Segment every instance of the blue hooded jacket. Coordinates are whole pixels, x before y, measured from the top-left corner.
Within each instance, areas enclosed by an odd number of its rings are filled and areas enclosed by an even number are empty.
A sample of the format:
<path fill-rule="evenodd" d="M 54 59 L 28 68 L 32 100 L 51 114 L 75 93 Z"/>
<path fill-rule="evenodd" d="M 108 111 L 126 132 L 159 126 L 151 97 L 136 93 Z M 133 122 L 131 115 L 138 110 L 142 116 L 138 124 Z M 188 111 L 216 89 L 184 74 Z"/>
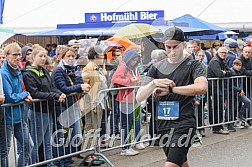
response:
<path fill-rule="evenodd" d="M 127 50 L 124 55 L 124 61 L 127 66 L 128 66 L 128 65 L 130 62 L 132 60 L 136 57 L 138 57 L 138 61 L 136 63 L 134 68 L 137 67 L 137 66 L 140 61 L 140 55 L 134 50 Z"/>
<path fill-rule="evenodd" d="M 22 92 L 22 75 L 20 70 L 18 68 L 17 70 L 11 69 L 6 60 L 5 60 L 1 68 L 0 72 L 2 76 L 3 88 L 3 89 L 5 96 L 5 104 L 10 103 L 14 103 L 12 104 L 18 103 L 22 101 L 28 96 L 28 92 Z M 5 111 L 6 114 L 5 115 L 4 122 L 6 122 L 6 124 L 15 124 L 19 123 L 23 120 L 24 112 L 24 106 L 22 105 L 15 105 L 17 106 L 13 106 L 13 114 L 12 112 L 12 108 L 10 107 L 5 107 L 4 111 Z"/>

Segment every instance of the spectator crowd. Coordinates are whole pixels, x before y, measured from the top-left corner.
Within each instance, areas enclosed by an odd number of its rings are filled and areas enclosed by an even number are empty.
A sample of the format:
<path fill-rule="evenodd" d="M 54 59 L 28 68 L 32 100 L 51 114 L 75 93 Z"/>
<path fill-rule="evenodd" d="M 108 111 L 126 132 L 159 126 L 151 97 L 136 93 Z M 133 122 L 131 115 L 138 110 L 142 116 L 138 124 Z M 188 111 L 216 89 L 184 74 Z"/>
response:
<path fill-rule="evenodd" d="M 140 86 L 146 74 L 152 65 L 167 58 L 167 54 L 163 47 L 152 51 L 150 55 L 142 55 L 140 45 L 130 47 L 116 46 L 110 49 L 112 56 L 109 61 L 102 47 L 98 45 L 90 47 L 84 55 L 80 50 L 80 42 L 74 38 L 65 45 L 54 44 L 45 48 L 37 44 L 20 47 L 17 43 L 8 44 L 4 49 L 0 49 L 0 72 L 1 76 L 0 89 L 0 103 L 9 105 L 1 107 L 0 148 L 0 155 L 1 167 L 8 167 L 8 156 L 11 145 L 11 139 L 13 134 L 16 140 L 19 167 L 73 153 L 94 146 L 92 129 L 99 129 L 101 147 L 108 147 L 106 135 L 110 137 L 122 140 L 124 145 L 120 154 L 124 156 L 139 155 L 139 150 L 143 150 L 146 146 L 141 140 L 141 124 L 145 119 L 140 108 L 140 113 L 136 114 L 135 91 L 135 86 Z M 204 127 L 211 123 L 213 133 L 227 135 L 231 132 L 235 132 L 238 126 L 248 127 L 252 125 L 250 110 L 251 85 L 250 76 L 252 76 L 252 46 L 250 38 L 245 42 L 233 40 L 229 38 L 224 41 L 223 46 L 221 41 L 215 41 L 210 48 L 202 47 L 201 41 L 196 39 L 185 43 L 183 54 L 190 58 L 199 61 L 207 74 L 208 82 L 208 92 L 203 95 L 198 95 L 194 98 L 195 114 L 197 121 L 198 130 L 197 134 L 199 138 L 206 136 Z M 152 137 L 156 132 L 155 125 L 156 115 L 153 109 L 156 104 L 151 102 L 155 97 L 148 97 L 146 110 L 151 114 L 150 123 L 154 128 L 149 128 L 149 132 Z M 70 166 L 73 158 L 67 157 L 47 164 L 47 166 L 57 166 L 62 167 Z M 84 157 L 88 156 L 83 165 L 91 164 L 98 166 L 102 164 L 95 156 L 89 156 L 88 152 L 78 155 Z M 104 89 L 131 87 L 124 90 L 115 90 L 104 93 L 99 93 Z M 133 142 L 127 138 L 134 129 L 133 138 L 136 143 L 135 148 L 128 143 Z M 152 60 L 146 66 L 142 64 L 142 59 L 146 56 L 150 56 Z M 76 105 L 79 99 L 84 99 L 84 106 Z M 67 138 L 74 142 L 65 144 Z M 87 92 L 91 98 L 84 98 Z M 40 99 L 39 102 L 33 99 Z M 95 107 L 89 104 L 96 104 Z M 237 121 L 241 123 L 239 126 Z"/>

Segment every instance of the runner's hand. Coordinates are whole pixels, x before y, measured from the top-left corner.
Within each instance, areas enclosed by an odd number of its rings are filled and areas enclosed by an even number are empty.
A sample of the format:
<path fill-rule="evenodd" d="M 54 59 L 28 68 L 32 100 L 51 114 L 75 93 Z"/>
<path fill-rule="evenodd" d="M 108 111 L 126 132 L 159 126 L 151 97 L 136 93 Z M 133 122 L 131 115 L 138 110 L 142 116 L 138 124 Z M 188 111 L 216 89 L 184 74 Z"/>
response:
<path fill-rule="evenodd" d="M 167 78 L 165 79 L 155 79 L 152 81 L 155 86 L 158 87 L 167 88 L 171 87 L 175 87 L 177 85 L 174 83 L 175 82 Z"/>
<path fill-rule="evenodd" d="M 168 94 L 169 94 L 169 89 L 168 88 L 164 88 L 158 87 L 159 88 L 155 88 L 153 92 L 153 95 L 156 96 L 164 96 Z"/>

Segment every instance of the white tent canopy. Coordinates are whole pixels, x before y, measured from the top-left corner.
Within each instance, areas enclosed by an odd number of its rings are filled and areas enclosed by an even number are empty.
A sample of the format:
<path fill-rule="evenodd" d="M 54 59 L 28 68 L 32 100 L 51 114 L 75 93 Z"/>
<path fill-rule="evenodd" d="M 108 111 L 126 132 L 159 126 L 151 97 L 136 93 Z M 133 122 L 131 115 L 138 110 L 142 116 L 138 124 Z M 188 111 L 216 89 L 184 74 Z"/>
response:
<path fill-rule="evenodd" d="M 251 12 L 252 0 L 246 0 L 241 1 L 233 0 L 176 0 L 178 1 L 170 0 L 153 0 L 144 2 L 141 0 L 107 0 L 105 1 L 95 0 L 22 0 L 7 0 L 5 3 L 5 7 L 3 15 L 3 23 L 2 27 L 14 29 L 16 33 L 32 32 L 52 29 L 56 28 L 57 24 L 72 24 L 83 23 L 85 19 L 84 17 L 84 13 L 111 12 L 135 11 L 158 10 L 165 10 L 165 20 L 171 20 L 185 14 L 190 14 L 207 22 L 216 24 L 224 28 L 233 30 L 250 31 L 252 30 L 252 21 Z"/>

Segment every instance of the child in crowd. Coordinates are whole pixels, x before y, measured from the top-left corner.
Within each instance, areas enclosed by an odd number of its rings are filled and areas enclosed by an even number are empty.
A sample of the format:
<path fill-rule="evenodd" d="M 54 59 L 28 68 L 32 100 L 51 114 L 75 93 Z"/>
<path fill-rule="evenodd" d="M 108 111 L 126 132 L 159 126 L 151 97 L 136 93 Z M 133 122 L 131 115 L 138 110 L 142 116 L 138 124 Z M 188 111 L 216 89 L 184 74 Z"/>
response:
<path fill-rule="evenodd" d="M 242 120 L 242 121 L 246 121 L 245 117 L 246 113 L 246 108 L 250 113 L 250 100 L 245 94 L 243 90 L 242 79 L 240 78 L 235 78 L 234 82 L 233 83 L 233 88 L 235 93 L 235 97 L 236 99 L 238 93 L 238 100 L 240 104 L 242 101 L 242 104 L 238 113 L 238 118 Z M 241 71 L 242 63 L 239 59 L 235 59 L 233 63 L 231 68 L 230 69 L 232 73 L 233 76 L 239 76 L 243 75 Z"/>

